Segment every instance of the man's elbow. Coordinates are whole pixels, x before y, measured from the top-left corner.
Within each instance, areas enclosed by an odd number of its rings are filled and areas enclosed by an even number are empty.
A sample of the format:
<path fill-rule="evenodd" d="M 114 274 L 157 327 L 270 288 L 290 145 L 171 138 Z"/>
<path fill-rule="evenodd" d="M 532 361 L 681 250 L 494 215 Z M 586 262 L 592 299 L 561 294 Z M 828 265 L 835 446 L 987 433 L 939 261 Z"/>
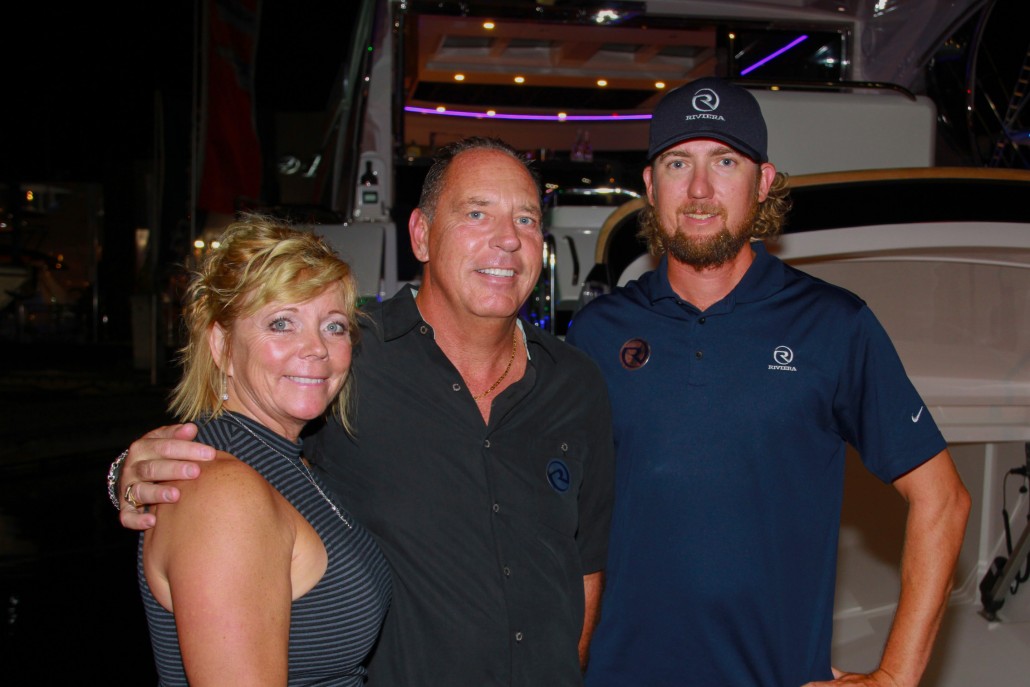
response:
<path fill-rule="evenodd" d="M 960 532 L 964 532 L 971 509 L 972 502 L 970 494 L 964 485 L 959 483 L 952 493 L 949 504 L 947 508 L 947 512 Z"/>

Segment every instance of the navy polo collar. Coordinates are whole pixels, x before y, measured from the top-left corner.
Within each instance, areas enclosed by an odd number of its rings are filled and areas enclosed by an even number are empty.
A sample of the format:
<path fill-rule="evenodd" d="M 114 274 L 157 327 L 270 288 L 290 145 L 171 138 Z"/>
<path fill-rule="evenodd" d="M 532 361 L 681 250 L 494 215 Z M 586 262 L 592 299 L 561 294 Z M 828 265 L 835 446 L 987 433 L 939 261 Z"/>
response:
<path fill-rule="evenodd" d="M 786 282 L 786 266 L 777 258 L 769 254 L 764 243 L 760 241 L 752 241 L 750 245 L 755 254 L 754 260 L 740 281 L 727 296 L 707 309 L 706 313 L 728 312 L 732 310 L 736 303 L 748 303 L 761 301 L 781 290 Z M 641 278 L 641 286 L 653 305 L 657 305 L 661 301 L 669 299 L 677 303 L 685 303 L 672 289 L 668 275 L 668 254 L 662 256 L 657 268 Z"/>

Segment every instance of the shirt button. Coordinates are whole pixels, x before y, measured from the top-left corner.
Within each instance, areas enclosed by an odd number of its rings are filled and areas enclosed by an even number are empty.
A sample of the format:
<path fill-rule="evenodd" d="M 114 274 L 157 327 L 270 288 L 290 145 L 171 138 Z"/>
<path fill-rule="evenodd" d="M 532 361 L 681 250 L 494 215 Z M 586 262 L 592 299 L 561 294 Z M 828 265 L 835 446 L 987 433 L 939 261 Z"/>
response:
<path fill-rule="evenodd" d="M 494 513 L 498 513 L 500 511 L 500 507 L 498 503 L 494 503 L 492 506 L 492 509 Z"/>
<path fill-rule="evenodd" d="M 428 331 L 428 327 L 424 324 L 420 326 L 419 330 L 421 334 L 426 334 Z"/>
<path fill-rule="evenodd" d="M 704 354 L 703 353 L 702 351 L 696 351 L 695 354 L 696 359 L 700 360 L 701 359 L 702 359 Z"/>
<path fill-rule="evenodd" d="M 563 442 L 560 447 L 562 452 L 567 452 L 568 450 L 568 444 L 564 442 Z"/>
<path fill-rule="evenodd" d="M 523 634 L 521 631 L 517 631 L 514 636 L 515 637 L 515 641 L 519 643 L 523 640 Z"/>
<path fill-rule="evenodd" d="M 705 324 L 706 320 L 706 317 L 702 317 L 697 321 L 701 324 Z"/>
<path fill-rule="evenodd" d="M 504 566 L 503 568 L 503 572 L 506 577 L 510 576 L 511 572 L 510 568 L 508 566 Z"/>
<path fill-rule="evenodd" d="M 490 448 L 491 446 L 490 440 L 488 439 L 484 441 L 484 448 Z"/>
<path fill-rule="evenodd" d="M 453 383 L 455 384 L 452 384 L 452 390 L 456 392 L 461 390 L 461 385 L 457 383 Z"/>

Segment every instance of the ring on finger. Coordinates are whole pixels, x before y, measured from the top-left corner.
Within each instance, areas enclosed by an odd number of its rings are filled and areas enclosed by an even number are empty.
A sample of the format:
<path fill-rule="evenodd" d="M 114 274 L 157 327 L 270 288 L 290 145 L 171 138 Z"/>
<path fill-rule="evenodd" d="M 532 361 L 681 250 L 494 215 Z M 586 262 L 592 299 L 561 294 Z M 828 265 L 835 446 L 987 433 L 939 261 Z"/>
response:
<path fill-rule="evenodd" d="M 124 499 L 133 509 L 139 510 L 142 505 L 136 498 L 135 489 L 138 483 L 130 483 L 127 487 L 124 493 Z"/>

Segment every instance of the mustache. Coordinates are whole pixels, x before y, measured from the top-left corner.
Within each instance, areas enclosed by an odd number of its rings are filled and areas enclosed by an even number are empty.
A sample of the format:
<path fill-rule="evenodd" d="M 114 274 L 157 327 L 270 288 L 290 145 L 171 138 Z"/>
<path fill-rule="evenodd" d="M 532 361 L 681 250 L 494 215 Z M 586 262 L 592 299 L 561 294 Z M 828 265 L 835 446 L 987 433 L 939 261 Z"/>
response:
<path fill-rule="evenodd" d="M 725 209 L 717 204 L 699 202 L 682 205 L 678 208 L 678 214 L 708 214 L 721 216 L 725 217 Z"/>

